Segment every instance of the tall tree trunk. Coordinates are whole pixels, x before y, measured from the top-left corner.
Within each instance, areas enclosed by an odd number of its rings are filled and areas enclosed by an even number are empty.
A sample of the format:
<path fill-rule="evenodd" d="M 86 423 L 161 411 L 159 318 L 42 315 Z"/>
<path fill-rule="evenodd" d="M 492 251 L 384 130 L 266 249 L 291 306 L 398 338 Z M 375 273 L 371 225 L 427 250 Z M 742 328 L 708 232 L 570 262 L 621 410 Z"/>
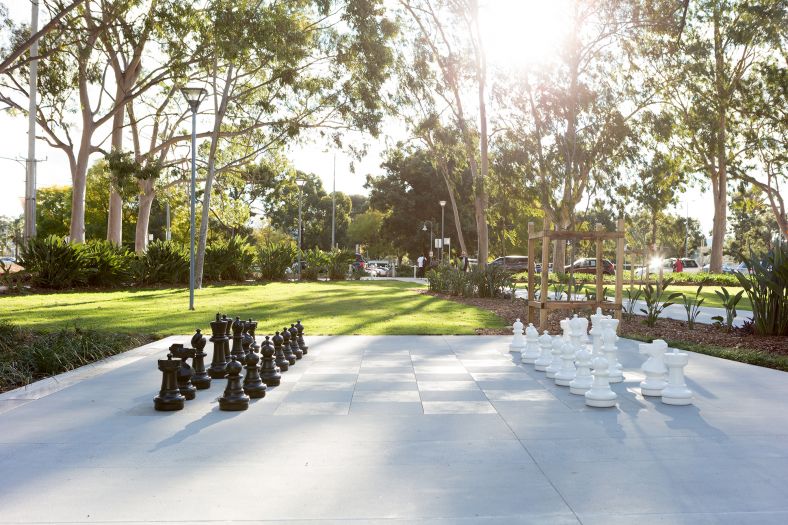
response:
<path fill-rule="evenodd" d="M 489 169 L 488 142 L 487 122 L 485 92 L 486 84 L 486 58 L 479 23 L 478 0 L 475 0 L 473 6 L 477 37 L 476 62 L 478 89 L 480 126 L 480 152 L 481 168 L 475 186 L 475 206 L 478 240 L 478 264 L 485 268 L 487 263 L 489 247 L 489 234 L 486 213 L 488 201 L 485 184 Z"/>
<path fill-rule="evenodd" d="M 453 186 L 450 181 L 448 167 L 445 162 L 440 162 L 440 171 L 447 187 L 447 190 L 451 204 L 457 235 L 460 246 L 461 252 L 468 254 L 460 220 L 459 213 L 456 202 L 455 192 Z"/>
<path fill-rule="evenodd" d="M 714 30 L 715 76 L 716 91 L 718 105 L 717 126 L 714 155 L 717 165 L 716 172 L 711 172 L 714 210 L 710 264 L 710 272 L 721 272 L 722 265 L 724 238 L 726 232 L 727 206 L 727 152 L 726 143 L 727 133 L 726 104 L 727 94 L 724 86 L 725 78 L 722 36 L 720 30 L 720 6 L 715 4 L 713 25 Z"/>
<path fill-rule="evenodd" d="M 142 190 L 139 196 L 139 204 L 138 217 L 135 229 L 135 249 L 136 253 L 141 254 L 146 250 L 148 242 L 148 234 L 150 215 L 153 202 L 155 198 L 155 188 L 153 180 L 146 180 L 140 185 Z"/>
<path fill-rule="evenodd" d="M 107 240 L 119 247 L 122 242 L 122 212 L 123 202 L 117 187 L 117 181 L 112 181 L 110 189 L 107 234 Z M 111 140 L 111 150 L 121 154 L 123 145 L 123 130 L 125 110 L 125 105 L 117 105 L 113 119 L 113 124 Z M 121 99 L 125 96 L 123 88 L 123 78 L 117 78 L 116 101 Z"/>
<path fill-rule="evenodd" d="M 90 138 L 92 134 L 87 134 L 83 132 L 83 137 L 82 142 L 72 176 L 72 202 L 70 232 L 70 239 L 72 243 L 84 243 L 85 239 L 85 208 L 86 186 L 86 178 L 90 149 Z"/>

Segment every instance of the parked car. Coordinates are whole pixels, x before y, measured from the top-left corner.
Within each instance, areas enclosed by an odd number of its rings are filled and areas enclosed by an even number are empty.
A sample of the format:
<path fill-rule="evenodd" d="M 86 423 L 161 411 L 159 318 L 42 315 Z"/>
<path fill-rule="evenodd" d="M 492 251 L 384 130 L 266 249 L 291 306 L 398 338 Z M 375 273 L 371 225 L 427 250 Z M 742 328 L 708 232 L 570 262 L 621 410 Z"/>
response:
<path fill-rule="evenodd" d="M 524 272 L 528 270 L 528 257 L 519 255 L 506 255 L 508 256 L 495 258 L 490 264 L 492 266 L 502 266 L 507 272 L 514 273 Z"/>
<path fill-rule="evenodd" d="M 575 261 L 572 265 L 568 265 L 563 268 L 566 273 L 574 272 L 575 273 L 596 274 L 596 258 L 582 258 Z M 602 259 L 602 274 L 613 275 L 615 274 L 615 266 L 609 259 Z"/>
<path fill-rule="evenodd" d="M 648 274 L 659 274 L 660 270 L 660 266 L 662 266 L 662 275 L 672 273 L 676 259 L 677 258 L 669 258 L 667 259 L 656 259 L 652 261 L 648 268 Z M 696 260 L 688 258 L 681 258 L 684 273 L 698 273 L 702 271 L 708 271 L 708 265 L 701 268 Z M 646 267 L 640 267 L 635 270 L 635 276 L 641 278 L 645 276 L 646 271 Z"/>
<path fill-rule="evenodd" d="M 385 277 L 390 275 L 391 269 L 390 262 L 385 260 L 370 260 L 366 262 L 366 263 L 364 268 L 368 275 L 375 277 Z"/>

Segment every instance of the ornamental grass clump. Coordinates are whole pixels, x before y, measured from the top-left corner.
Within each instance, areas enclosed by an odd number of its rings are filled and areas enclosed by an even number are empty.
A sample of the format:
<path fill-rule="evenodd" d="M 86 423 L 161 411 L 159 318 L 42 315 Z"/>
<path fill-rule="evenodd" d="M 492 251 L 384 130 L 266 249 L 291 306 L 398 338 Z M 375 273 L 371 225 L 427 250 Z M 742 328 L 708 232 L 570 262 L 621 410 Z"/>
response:
<path fill-rule="evenodd" d="M 26 271 L 30 273 L 33 285 L 38 287 L 59 289 L 83 285 L 88 282 L 89 273 L 85 251 L 79 245 L 71 244 L 61 237 L 51 235 L 43 238 L 32 238 L 22 245 L 20 251 L 20 264 Z"/>
<path fill-rule="evenodd" d="M 752 305 L 754 332 L 759 335 L 773 335 L 784 336 L 788 335 L 788 244 L 782 243 L 774 248 L 762 257 L 752 255 L 744 261 L 748 268 L 748 276 L 737 272 L 736 277 L 748 296 Z"/>
<path fill-rule="evenodd" d="M 656 286 L 651 284 L 646 285 L 643 292 L 643 298 L 646 304 L 646 308 L 641 308 L 640 311 L 646 315 L 645 324 L 650 327 L 653 327 L 664 309 L 674 304 L 675 300 L 683 295 L 679 292 L 674 292 L 665 297 L 666 289 L 672 283 L 672 279 L 666 277 L 661 284 L 657 282 Z"/>
<path fill-rule="evenodd" d="M 251 275 L 254 261 L 254 250 L 248 242 L 246 237 L 235 235 L 229 239 L 214 241 L 206 246 L 204 277 L 209 280 L 220 281 L 224 280 L 237 281 L 242 281 Z"/>
<path fill-rule="evenodd" d="M 278 243 L 273 243 L 269 242 L 258 249 L 256 257 L 259 272 L 258 276 L 260 280 L 267 281 L 282 280 L 285 276 L 285 272 L 293 263 L 297 256 L 297 250 L 294 244 L 290 241 L 283 241 Z"/>

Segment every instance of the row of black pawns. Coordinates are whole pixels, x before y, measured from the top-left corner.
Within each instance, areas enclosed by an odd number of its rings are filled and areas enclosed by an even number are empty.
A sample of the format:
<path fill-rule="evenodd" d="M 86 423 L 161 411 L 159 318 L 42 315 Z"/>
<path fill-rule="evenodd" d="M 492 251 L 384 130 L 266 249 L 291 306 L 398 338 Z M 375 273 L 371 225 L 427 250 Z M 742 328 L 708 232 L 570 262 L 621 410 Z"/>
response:
<path fill-rule="evenodd" d="M 280 385 L 281 372 L 285 372 L 309 351 L 303 336 L 304 328 L 300 320 L 271 337 L 266 336 L 261 346 L 257 344 L 255 333 L 258 323 L 252 320 L 243 321 L 238 317 L 233 320 L 217 312 L 215 320 L 211 322 L 213 353 L 211 364 L 206 371 L 204 359 L 207 355 L 203 351 L 208 341 L 198 328 L 191 340 L 191 348 L 187 348 L 182 344 L 171 345 L 166 360 L 158 360 L 158 367 L 162 374 L 162 385 L 158 396 L 154 398 L 155 410 L 166 411 L 182 410 L 185 400 L 195 399 L 197 390 L 210 388 L 212 379 L 228 379 L 223 395 L 219 399 L 220 410 L 247 410 L 251 398 L 261 398 L 265 396 L 267 387 Z M 246 368 L 246 375 L 241 379 L 241 371 Z M 193 366 L 189 366 L 188 359 L 192 359 Z"/>

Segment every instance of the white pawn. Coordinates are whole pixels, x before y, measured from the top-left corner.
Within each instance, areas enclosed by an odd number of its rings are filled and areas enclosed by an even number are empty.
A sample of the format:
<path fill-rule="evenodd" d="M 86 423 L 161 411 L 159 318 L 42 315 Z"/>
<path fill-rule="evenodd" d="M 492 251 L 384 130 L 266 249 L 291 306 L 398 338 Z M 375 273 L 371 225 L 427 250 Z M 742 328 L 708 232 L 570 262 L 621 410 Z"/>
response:
<path fill-rule="evenodd" d="M 675 405 L 687 405 L 692 404 L 693 392 L 686 386 L 684 378 L 684 368 L 688 363 L 688 354 L 684 353 L 679 353 L 675 348 L 673 351 L 664 354 L 664 363 L 668 369 L 668 383 L 662 391 L 662 402 L 666 404 Z"/>
<path fill-rule="evenodd" d="M 585 401 L 586 405 L 594 407 L 614 407 L 616 404 L 617 394 L 610 389 L 608 378 L 608 365 L 607 361 L 604 357 L 600 356 L 593 359 L 593 382 L 591 387 L 585 394 Z"/>
<path fill-rule="evenodd" d="M 576 370 L 574 362 L 575 354 L 575 347 L 571 344 L 564 343 L 562 348 L 561 363 L 561 367 L 554 377 L 557 386 L 569 386 L 570 382 L 575 378 Z"/>
<path fill-rule="evenodd" d="M 562 331 L 561 337 L 564 342 L 570 342 L 571 330 L 569 323 L 571 319 L 567 317 L 567 318 L 559 321 L 560 327 Z"/>
<path fill-rule="evenodd" d="M 533 364 L 540 354 L 539 335 L 537 330 L 530 322 L 526 330 L 526 343 L 524 351 L 521 352 L 521 363 L 528 364 Z"/>
<path fill-rule="evenodd" d="M 649 357 L 642 366 L 641 369 L 647 378 L 640 383 L 641 393 L 644 396 L 661 396 L 663 390 L 667 384 L 665 379 L 667 372 L 664 362 L 664 356 L 667 350 L 667 344 L 664 340 L 658 339 L 651 343 L 643 343 L 639 344 L 639 353 L 643 355 L 648 355 Z"/>
<path fill-rule="evenodd" d="M 525 348 L 525 339 L 523 338 L 524 326 L 518 317 L 513 325 L 513 339 L 509 347 L 509 352 L 518 352 Z"/>
<path fill-rule="evenodd" d="M 545 372 L 546 377 L 549 378 L 554 379 L 557 373 L 560 371 L 562 363 L 561 357 L 564 343 L 560 337 L 552 339 L 551 360 L 550 364 L 546 367 Z"/>
<path fill-rule="evenodd" d="M 575 378 L 569 384 L 571 394 L 584 395 L 591 387 L 593 383 L 593 377 L 591 373 L 591 362 L 592 356 L 588 349 L 584 347 L 576 354 L 577 366 Z"/>
<path fill-rule="evenodd" d="M 539 337 L 540 353 L 539 357 L 534 361 L 534 367 L 536 371 L 545 372 L 546 368 L 551 364 L 552 360 L 551 352 L 553 339 L 547 330 L 545 330 L 542 336 Z"/>
<path fill-rule="evenodd" d="M 603 335 L 603 350 L 609 366 L 609 379 L 610 383 L 619 383 L 623 381 L 624 377 L 619 363 L 617 359 L 617 349 L 616 342 L 618 339 L 616 332 L 619 321 L 611 318 L 601 320 Z"/>
<path fill-rule="evenodd" d="M 571 343 L 574 348 L 578 350 L 584 345 L 586 341 L 588 322 L 586 318 L 579 317 L 576 313 L 568 323 Z"/>
<path fill-rule="evenodd" d="M 592 338 L 593 350 L 593 355 L 594 357 L 602 355 L 603 331 L 600 320 L 604 319 L 608 319 L 612 316 L 602 314 L 602 309 L 598 307 L 596 313 L 590 316 L 592 325 L 590 332 Z"/>

